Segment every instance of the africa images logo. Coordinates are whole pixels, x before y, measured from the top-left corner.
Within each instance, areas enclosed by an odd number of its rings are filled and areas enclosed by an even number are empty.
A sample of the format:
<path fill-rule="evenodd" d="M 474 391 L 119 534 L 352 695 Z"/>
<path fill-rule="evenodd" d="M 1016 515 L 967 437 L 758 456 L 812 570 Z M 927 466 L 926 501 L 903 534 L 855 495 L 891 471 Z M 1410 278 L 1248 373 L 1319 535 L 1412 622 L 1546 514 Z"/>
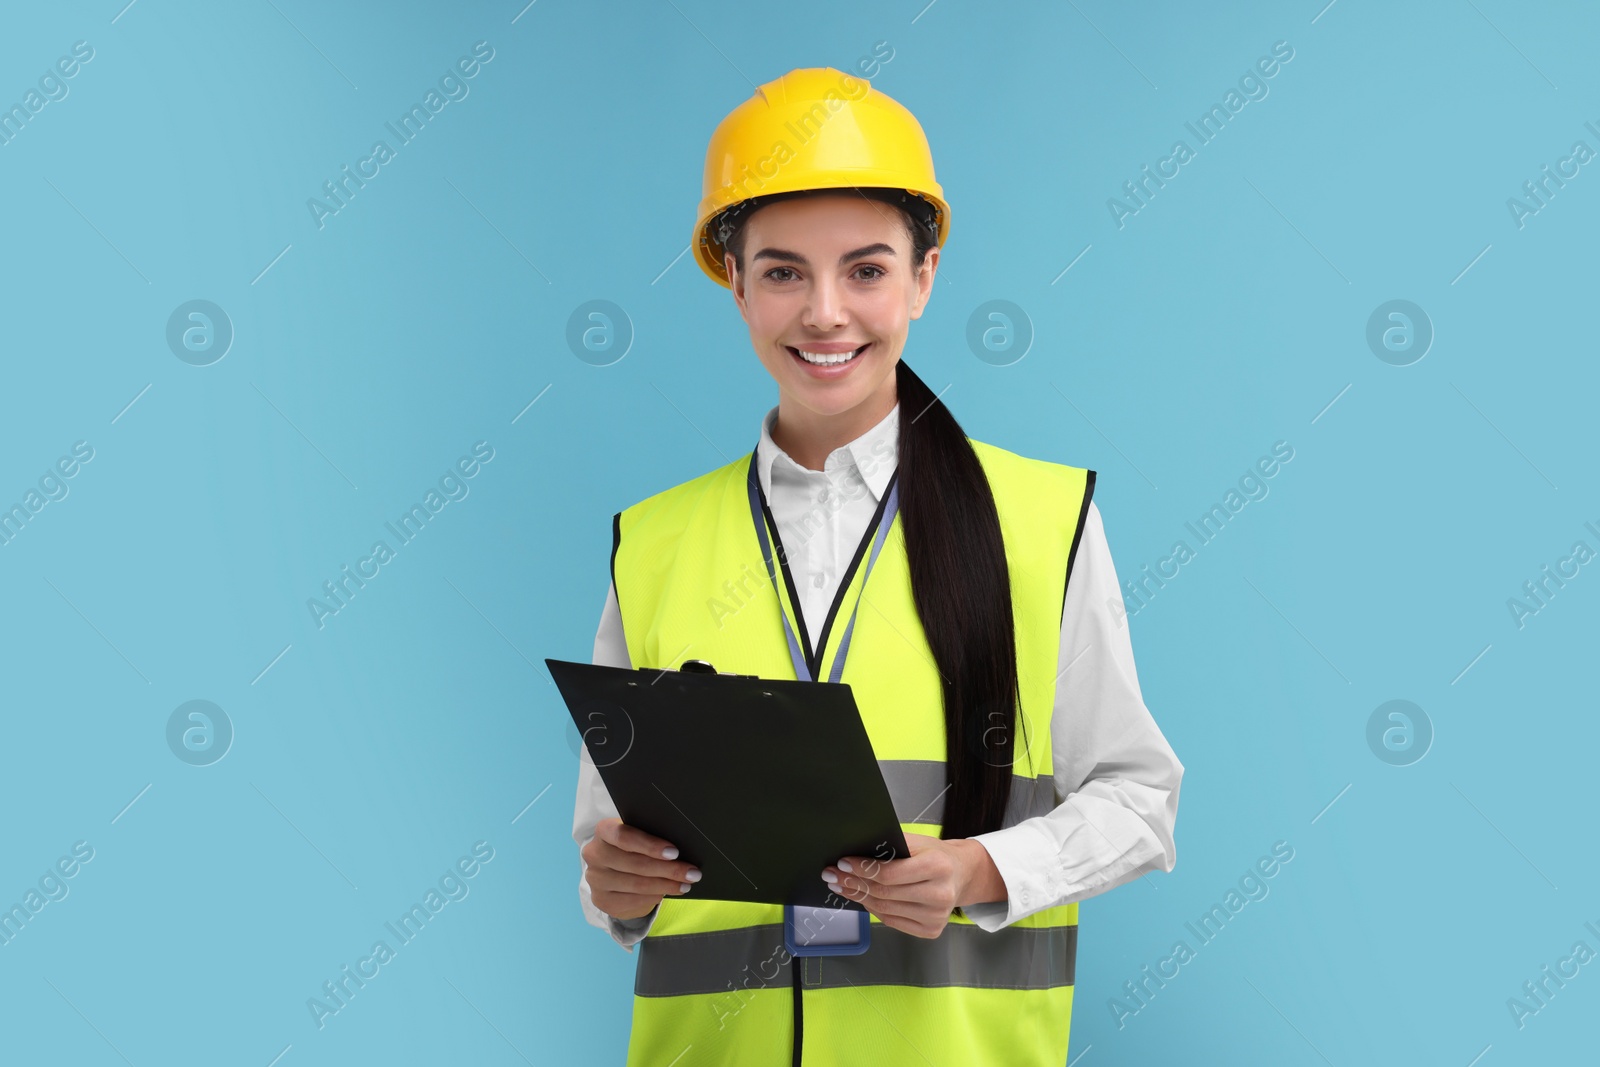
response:
<path fill-rule="evenodd" d="M 306 1006 L 317 1029 L 322 1031 L 328 1019 L 343 1011 L 368 982 L 378 977 L 398 956 L 400 949 L 410 944 L 448 904 L 466 900 L 471 891 L 470 883 L 496 855 L 493 846 L 485 839 L 473 844 L 469 855 L 463 855 L 437 879 L 437 884 L 426 889 L 422 897 L 396 919 L 384 922 L 384 928 L 392 938 L 382 937 L 374 941 L 368 955 L 358 958 L 353 968 L 350 964 L 342 965 L 336 977 L 325 981 L 320 995 L 308 997 Z"/>
<path fill-rule="evenodd" d="M 471 456 L 464 455 L 437 480 L 437 489 L 429 487 L 420 503 L 415 503 L 396 520 L 384 522 L 385 527 L 395 540 L 393 548 L 385 539 L 375 540 L 368 554 L 357 559 L 353 572 L 349 564 L 342 565 L 337 578 L 323 581 L 323 590 L 326 600 L 314 596 L 306 599 L 307 608 L 319 631 L 325 628 L 327 618 L 335 616 L 348 606 L 369 581 L 378 577 L 384 567 L 397 558 L 398 548 L 410 544 L 448 503 L 466 499 L 470 492 L 469 480 L 475 477 L 496 456 L 492 445 L 484 439 L 473 444 Z"/>
<path fill-rule="evenodd" d="M 471 56 L 463 56 L 439 78 L 437 90 L 430 87 L 420 102 L 414 103 L 396 121 L 384 123 L 395 139 L 395 146 L 381 139 L 374 142 L 367 156 L 358 160 L 354 172 L 348 164 L 342 164 L 340 176 L 324 183 L 322 197 L 308 197 L 307 208 L 318 229 L 324 229 L 326 217 L 337 215 L 370 180 L 379 176 L 382 167 L 397 157 L 397 149 L 411 143 L 421 133 L 432 118 L 442 112 L 449 103 L 465 101 L 470 92 L 469 80 L 477 76 L 497 54 L 486 40 L 474 44 Z"/>
<path fill-rule="evenodd" d="M 1195 148 L 1182 138 L 1174 142 L 1168 155 L 1157 160 L 1153 173 L 1149 164 L 1142 165 L 1140 177 L 1123 183 L 1122 190 L 1127 199 L 1107 198 L 1106 205 L 1111 219 L 1119 230 L 1125 229 L 1127 219 L 1143 210 L 1168 181 L 1179 176 L 1182 167 L 1197 157 L 1198 149 L 1209 144 L 1219 136 L 1235 116 L 1242 112 L 1248 103 L 1266 99 L 1269 93 L 1268 81 L 1277 75 L 1295 56 L 1294 49 L 1286 40 L 1273 43 L 1270 56 L 1262 56 L 1239 78 L 1237 90 L 1229 87 L 1220 103 L 1215 103 L 1193 122 L 1186 122 L 1185 127 L 1195 139 Z"/>

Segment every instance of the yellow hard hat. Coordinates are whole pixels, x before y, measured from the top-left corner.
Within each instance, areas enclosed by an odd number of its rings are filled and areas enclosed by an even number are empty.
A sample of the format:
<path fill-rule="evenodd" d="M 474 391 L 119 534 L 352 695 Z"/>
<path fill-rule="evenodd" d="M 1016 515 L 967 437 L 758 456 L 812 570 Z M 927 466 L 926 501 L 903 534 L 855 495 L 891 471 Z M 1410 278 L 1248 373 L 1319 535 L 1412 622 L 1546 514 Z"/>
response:
<path fill-rule="evenodd" d="M 943 247 L 949 230 L 949 207 L 935 178 L 930 148 L 922 128 L 910 111 L 863 79 L 828 67 L 796 69 L 766 84 L 722 120 L 711 137 L 706 156 L 703 186 L 692 243 L 699 266 L 724 288 L 730 285 L 724 265 L 723 226 L 713 226 L 718 214 L 748 199 L 779 193 L 832 188 L 871 187 L 908 191 L 926 201 L 933 210 L 938 245 Z"/>

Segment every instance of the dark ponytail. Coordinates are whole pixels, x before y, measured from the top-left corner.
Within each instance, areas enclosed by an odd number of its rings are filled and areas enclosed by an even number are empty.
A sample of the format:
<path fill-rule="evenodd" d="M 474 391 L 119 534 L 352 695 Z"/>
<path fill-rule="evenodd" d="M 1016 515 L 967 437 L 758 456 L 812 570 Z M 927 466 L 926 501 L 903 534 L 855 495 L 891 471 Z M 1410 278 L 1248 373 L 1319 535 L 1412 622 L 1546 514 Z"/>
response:
<path fill-rule="evenodd" d="M 899 407 L 898 476 L 901 512 L 915 604 L 941 677 L 946 727 L 946 793 L 941 837 L 948 839 L 969 837 L 1001 828 L 1009 797 L 1014 753 L 1013 726 L 1020 701 L 1009 573 L 995 501 L 977 455 L 953 415 L 902 359 L 896 367 Z"/>
<path fill-rule="evenodd" d="M 1020 700 L 1009 573 L 994 496 L 978 457 L 954 416 L 902 358 L 896 367 L 899 408 L 897 478 L 914 602 L 941 680 L 946 737 L 946 783 L 941 834 L 944 839 L 966 838 L 1001 828 L 1009 799 L 1015 745 L 1013 732 Z M 912 271 L 919 270 L 938 235 L 930 204 L 898 189 L 807 190 L 754 198 L 728 209 L 710 231 L 735 258 L 738 271 L 744 274 L 744 227 L 756 208 L 783 199 L 852 191 L 898 208 L 912 239 Z"/>

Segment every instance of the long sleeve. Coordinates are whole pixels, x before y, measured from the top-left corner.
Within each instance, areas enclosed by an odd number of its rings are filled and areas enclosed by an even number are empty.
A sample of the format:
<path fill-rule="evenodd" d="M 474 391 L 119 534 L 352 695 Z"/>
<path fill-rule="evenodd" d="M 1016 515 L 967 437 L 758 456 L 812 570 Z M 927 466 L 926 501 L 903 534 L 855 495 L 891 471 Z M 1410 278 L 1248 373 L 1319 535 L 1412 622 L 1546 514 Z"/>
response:
<path fill-rule="evenodd" d="M 572 837 L 580 850 L 579 897 L 586 920 L 592 925 L 607 930 L 618 943 L 631 952 L 633 945 L 644 938 L 654 921 L 656 910 L 636 919 L 618 920 L 599 910 L 593 903 L 581 850 L 593 837 L 598 821 L 620 815 L 585 747 L 580 745 L 579 770 Z M 626 668 L 631 667 L 614 586 L 609 591 L 596 636 L 592 661 L 596 664 Z"/>
<path fill-rule="evenodd" d="M 1058 807 L 1048 813 L 975 838 L 987 848 L 1008 889 L 1008 900 L 967 906 L 962 913 L 990 933 L 1046 908 L 1092 897 L 1154 870 L 1172 871 L 1176 860 L 1174 829 L 1183 768 L 1143 701 L 1136 673 L 1128 627 L 1113 605 L 1120 606 L 1121 594 L 1098 508 L 1091 502 L 1065 598 L 1057 690 L 1050 730 Z"/>

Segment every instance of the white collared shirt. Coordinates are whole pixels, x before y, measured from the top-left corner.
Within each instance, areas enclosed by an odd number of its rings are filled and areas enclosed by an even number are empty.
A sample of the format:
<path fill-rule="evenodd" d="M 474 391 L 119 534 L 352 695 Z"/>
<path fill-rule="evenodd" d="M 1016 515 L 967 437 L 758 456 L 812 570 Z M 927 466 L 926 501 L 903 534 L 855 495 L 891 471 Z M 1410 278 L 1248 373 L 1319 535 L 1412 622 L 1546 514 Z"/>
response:
<path fill-rule="evenodd" d="M 1051 732 L 1057 807 L 1051 812 L 975 838 L 987 849 L 1008 890 L 1007 901 L 964 906 L 963 913 L 982 929 L 993 932 L 1041 910 L 1095 896 L 1153 870 L 1172 871 L 1175 861 L 1174 827 L 1183 768 L 1143 702 L 1135 670 L 1129 629 L 1112 611 L 1121 594 L 1097 506 L 1091 500 L 1065 596 Z M 821 472 L 804 468 L 775 445 L 770 434 L 779 410 L 772 407 L 763 420 L 756 456 L 757 472 L 800 595 L 803 620 L 809 634 L 819 634 L 841 579 L 877 508 L 896 465 L 899 404 L 872 429 L 828 454 Z M 598 820 L 619 815 L 586 750 L 581 750 L 573 835 L 580 849 L 592 838 Z M 632 920 L 613 919 L 594 906 L 580 855 L 579 899 L 586 918 L 629 949 L 646 935 L 657 912 Z M 609 590 L 594 646 L 593 663 L 631 668 L 614 587 Z"/>

